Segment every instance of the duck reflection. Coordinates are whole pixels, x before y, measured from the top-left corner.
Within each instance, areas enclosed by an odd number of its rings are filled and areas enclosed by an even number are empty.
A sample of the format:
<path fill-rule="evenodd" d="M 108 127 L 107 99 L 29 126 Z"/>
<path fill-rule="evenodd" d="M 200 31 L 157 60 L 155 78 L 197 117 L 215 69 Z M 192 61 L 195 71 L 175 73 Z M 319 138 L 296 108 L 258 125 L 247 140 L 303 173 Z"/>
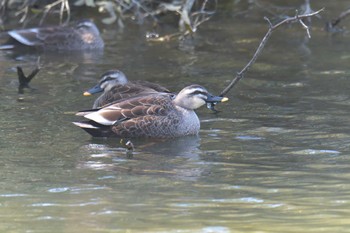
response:
<path fill-rule="evenodd" d="M 200 156 L 201 152 L 199 148 L 201 139 L 197 136 L 187 136 L 170 140 L 161 140 L 141 139 L 133 140 L 133 144 L 135 145 L 135 149 L 130 156 L 122 146 L 114 139 L 99 139 L 93 138 L 88 145 L 83 146 L 81 149 L 83 156 L 76 167 L 82 169 L 86 169 L 112 171 L 117 174 L 144 175 L 165 176 L 183 180 L 196 180 L 209 171 L 206 163 L 202 162 Z"/>

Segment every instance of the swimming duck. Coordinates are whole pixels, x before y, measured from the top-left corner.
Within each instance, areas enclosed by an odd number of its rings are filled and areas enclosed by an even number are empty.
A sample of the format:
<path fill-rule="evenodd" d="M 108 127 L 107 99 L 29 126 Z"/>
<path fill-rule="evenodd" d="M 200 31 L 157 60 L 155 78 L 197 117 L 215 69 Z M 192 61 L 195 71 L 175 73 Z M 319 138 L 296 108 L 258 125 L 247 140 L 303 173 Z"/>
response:
<path fill-rule="evenodd" d="M 92 21 L 88 20 L 82 20 L 75 23 L 74 27 L 66 26 L 60 26 L 44 27 L 25 29 L 13 30 L 6 32 L 10 37 L 8 44 L 0 47 L 6 49 L 10 49 L 14 48 L 19 45 L 40 49 L 47 50 L 84 50 L 103 49 L 104 43 L 100 35 L 100 33 L 96 25 Z"/>
<path fill-rule="evenodd" d="M 186 87 L 180 91 L 177 95 L 170 93 L 161 92 L 151 93 L 147 95 L 136 96 L 121 100 L 100 109 L 96 109 L 79 112 L 75 115 L 83 116 L 89 120 L 86 121 L 73 123 L 87 132 L 94 137 L 115 137 L 128 138 L 141 137 L 164 138 L 170 138 L 198 134 L 200 127 L 200 122 L 194 110 L 208 103 L 226 102 L 229 98 L 216 96 L 209 93 L 204 87 L 195 84 Z"/>
<path fill-rule="evenodd" d="M 161 92 L 171 93 L 168 89 L 157 84 L 145 81 L 136 81 L 132 82 L 128 80 L 123 72 L 119 70 L 109 70 L 101 75 L 99 83 L 95 85 L 95 86 L 84 92 L 84 96 L 89 96 L 96 93 L 103 92 L 95 101 L 92 108 L 98 108 L 118 100 L 134 96 L 147 94 Z"/>

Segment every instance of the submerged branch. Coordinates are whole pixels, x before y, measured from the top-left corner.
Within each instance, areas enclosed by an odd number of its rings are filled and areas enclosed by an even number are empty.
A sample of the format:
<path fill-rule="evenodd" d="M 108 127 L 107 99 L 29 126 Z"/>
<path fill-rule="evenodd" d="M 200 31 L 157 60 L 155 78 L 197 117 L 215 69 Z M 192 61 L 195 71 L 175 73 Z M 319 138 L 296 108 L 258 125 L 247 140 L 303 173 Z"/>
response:
<path fill-rule="evenodd" d="M 274 25 L 270 21 L 267 17 L 263 18 L 268 21 L 269 25 L 269 29 L 260 43 L 257 49 L 252 58 L 247 64 L 241 71 L 237 73 L 235 77 L 230 83 L 220 94 L 220 96 L 223 96 L 227 94 L 238 82 L 240 80 L 244 77 L 245 74 L 251 67 L 253 65 L 265 46 L 273 31 L 277 29 L 279 27 L 284 24 L 296 22 L 302 23 L 301 24 L 306 31 L 308 36 L 310 37 L 309 27 L 303 23 L 302 19 L 308 18 L 316 15 L 325 9 L 320 9 L 320 10 L 310 13 L 299 15 L 298 13 L 293 17 L 289 17 Z"/>
<path fill-rule="evenodd" d="M 26 88 L 31 88 L 29 85 L 30 82 L 36 75 L 40 70 L 41 69 L 40 64 L 40 56 L 37 61 L 36 68 L 27 76 L 26 77 L 21 67 L 19 66 L 17 66 L 17 71 L 19 83 L 18 90 L 19 95 L 24 93 L 23 89 Z"/>

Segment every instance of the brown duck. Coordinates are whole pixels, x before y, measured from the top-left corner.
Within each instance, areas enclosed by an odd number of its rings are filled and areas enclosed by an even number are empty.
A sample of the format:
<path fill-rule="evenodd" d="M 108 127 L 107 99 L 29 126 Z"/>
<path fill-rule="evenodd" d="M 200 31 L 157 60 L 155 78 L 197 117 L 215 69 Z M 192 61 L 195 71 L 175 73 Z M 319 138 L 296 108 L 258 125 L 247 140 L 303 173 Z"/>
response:
<path fill-rule="evenodd" d="M 177 95 L 171 93 L 159 92 L 151 93 L 147 95 L 136 96 L 121 100 L 102 108 L 79 112 L 77 115 L 86 117 L 87 121 L 79 122 L 73 122 L 74 124 L 83 129 L 94 137 L 117 137 L 128 138 L 141 137 L 164 138 L 170 138 L 188 135 L 194 135 L 198 134 L 200 127 L 200 122 L 194 110 L 206 104 L 210 103 L 225 102 L 229 98 L 216 96 L 211 94 L 203 87 L 199 85 L 190 85 L 181 90 Z"/>
<path fill-rule="evenodd" d="M 96 93 L 103 92 L 95 101 L 92 108 L 98 108 L 119 100 L 132 97 L 133 96 L 143 95 L 148 94 L 160 92 L 171 93 L 168 89 L 157 84 L 145 81 L 136 81 L 132 82 L 127 79 L 124 73 L 119 70 L 109 70 L 101 75 L 99 83 L 90 89 L 84 92 L 84 96 L 89 96 Z"/>
<path fill-rule="evenodd" d="M 63 50 L 68 51 L 104 49 L 104 42 L 96 25 L 91 20 L 80 20 L 72 26 L 60 26 L 42 27 L 25 29 L 13 30 L 7 32 L 7 35 L 10 36 L 10 40 L 6 44 L 1 46 L 0 49 L 10 49 L 23 46 L 44 50 Z"/>

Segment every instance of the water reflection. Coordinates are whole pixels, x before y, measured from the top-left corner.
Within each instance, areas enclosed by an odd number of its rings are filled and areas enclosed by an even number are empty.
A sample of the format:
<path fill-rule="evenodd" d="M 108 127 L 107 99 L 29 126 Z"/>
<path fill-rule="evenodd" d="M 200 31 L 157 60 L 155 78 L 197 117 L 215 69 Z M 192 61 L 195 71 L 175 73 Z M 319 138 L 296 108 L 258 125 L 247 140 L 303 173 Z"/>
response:
<path fill-rule="evenodd" d="M 143 140 L 137 139 L 132 141 L 136 148 L 133 152 L 128 152 L 126 148 L 123 148 L 117 139 L 94 139 L 88 144 L 83 146 L 80 153 L 84 154 L 82 160 L 77 164 L 77 168 L 82 169 L 90 169 L 97 170 L 101 169 L 111 171 L 116 174 L 125 173 L 131 175 L 150 175 L 172 177 L 177 179 L 188 180 L 196 180 L 204 173 L 209 172 L 207 165 L 201 162 L 199 146 L 200 144 L 200 138 L 197 136 L 186 136 L 186 137 L 169 140 Z"/>

